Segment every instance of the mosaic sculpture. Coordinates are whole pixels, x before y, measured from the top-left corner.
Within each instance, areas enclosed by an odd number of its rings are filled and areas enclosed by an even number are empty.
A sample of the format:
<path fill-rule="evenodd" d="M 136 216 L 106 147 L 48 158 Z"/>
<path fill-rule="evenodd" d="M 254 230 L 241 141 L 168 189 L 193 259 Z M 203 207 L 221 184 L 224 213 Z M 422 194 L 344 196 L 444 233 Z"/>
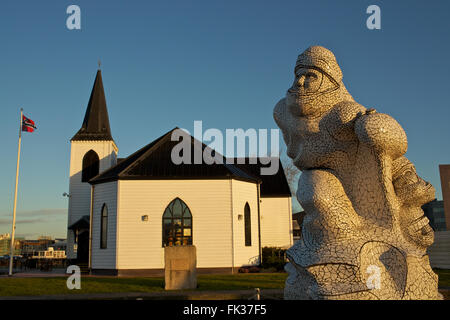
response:
<path fill-rule="evenodd" d="M 419 177 L 412 163 L 404 155 L 407 149 L 407 137 L 401 126 L 390 116 L 364 107 L 356 102 L 348 92 L 342 81 L 342 73 L 333 53 L 327 49 L 319 46 L 311 46 L 298 57 L 295 68 L 295 80 L 285 97 L 275 106 L 274 115 L 275 121 L 282 131 L 288 155 L 302 172 L 298 186 L 297 197 L 306 214 L 303 222 L 301 239 L 286 252 L 289 262 L 285 267 L 289 274 L 285 288 L 285 299 L 441 299 L 437 286 L 438 278 L 431 268 L 426 250 L 434 241 L 434 233 L 420 206 L 436 198 L 433 186 Z"/>

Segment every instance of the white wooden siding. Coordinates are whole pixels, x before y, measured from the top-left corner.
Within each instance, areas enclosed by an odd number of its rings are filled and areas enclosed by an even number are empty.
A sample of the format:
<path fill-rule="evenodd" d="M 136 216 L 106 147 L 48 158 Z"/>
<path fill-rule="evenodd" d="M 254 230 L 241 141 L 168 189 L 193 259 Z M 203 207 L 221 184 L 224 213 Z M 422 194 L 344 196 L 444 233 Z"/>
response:
<path fill-rule="evenodd" d="M 170 202 L 178 197 L 185 202 L 191 211 L 193 220 L 193 244 L 197 249 L 197 268 L 208 268 L 231 267 L 231 205 L 230 180 L 120 180 L 119 185 L 118 244 L 117 269 L 143 269 L 164 268 L 164 251 L 162 245 L 162 216 L 165 209 Z M 148 221 L 142 221 L 142 215 L 148 215 Z"/>
<path fill-rule="evenodd" d="M 257 191 L 258 185 L 254 183 L 244 182 L 242 181 L 232 180 L 233 204 L 233 218 L 234 240 L 234 266 L 237 267 L 252 265 L 257 265 L 259 262 L 259 248 L 258 225 L 258 214 Z M 247 202 L 250 206 L 251 220 L 251 246 L 245 246 L 245 221 L 244 208 Z M 241 219 L 239 220 L 239 215 L 241 215 Z"/>
<path fill-rule="evenodd" d="M 94 195 L 92 225 L 92 230 L 91 265 L 93 269 L 116 269 L 116 252 L 117 208 L 117 182 L 111 182 L 100 184 L 94 186 Z M 100 237 L 101 215 L 103 204 L 107 205 L 108 212 L 107 231 L 107 245 L 106 249 L 100 249 Z"/>
<path fill-rule="evenodd" d="M 289 197 L 276 197 L 272 198 L 261 198 L 261 237 L 262 247 L 278 247 L 287 248 L 293 245 L 293 240 L 291 198 Z"/>
<path fill-rule="evenodd" d="M 71 144 L 70 169 L 69 196 L 68 225 L 69 226 L 79 220 L 82 216 L 90 214 L 90 194 L 91 186 L 89 183 L 81 181 L 82 165 L 82 161 L 85 154 L 92 149 L 98 154 L 100 160 L 99 171 L 100 173 L 109 168 L 116 162 L 117 148 L 112 141 L 73 141 Z M 76 254 L 73 250 L 74 237 L 72 232 L 68 230 L 67 241 L 67 256 L 70 260 L 76 258 Z"/>

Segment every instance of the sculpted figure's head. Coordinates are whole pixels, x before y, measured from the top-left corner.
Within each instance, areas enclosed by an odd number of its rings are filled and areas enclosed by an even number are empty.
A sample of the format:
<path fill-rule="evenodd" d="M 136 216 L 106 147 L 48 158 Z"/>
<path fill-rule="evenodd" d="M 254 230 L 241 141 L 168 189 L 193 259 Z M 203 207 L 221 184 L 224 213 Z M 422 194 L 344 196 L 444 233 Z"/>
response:
<path fill-rule="evenodd" d="M 320 46 L 311 46 L 298 56 L 294 71 L 294 81 L 291 87 L 287 90 L 286 97 L 279 102 L 274 110 L 274 118 L 277 124 L 281 128 L 287 147 L 287 154 L 294 160 L 294 164 L 301 170 L 312 167 L 323 166 L 327 158 L 323 152 L 329 152 L 318 146 L 323 143 L 313 136 L 319 133 L 319 124 L 324 115 L 339 103 L 354 102 L 342 81 L 342 73 L 334 55 L 330 50 Z"/>
<path fill-rule="evenodd" d="M 337 101 L 348 100 L 352 100 L 346 89 L 342 82 L 342 73 L 340 68 L 333 53 L 324 47 L 318 46 L 311 46 L 301 54 L 298 57 L 295 68 L 294 73 L 295 78 L 292 87 L 288 89 L 286 97 L 286 103 L 292 114 L 301 117 L 307 116 L 312 117 L 319 116 L 331 108 Z"/>
<path fill-rule="evenodd" d="M 431 184 L 419 177 L 413 164 L 404 156 L 394 161 L 392 179 L 396 194 L 403 206 L 403 210 L 400 216 L 400 221 L 401 229 L 407 240 L 422 248 L 426 248 L 432 244 L 434 240 L 434 234 L 433 230 L 429 224 L 429 220 L 424 215 L 421 206 L 433 200 L 435 196 L 435 189 Z"/>

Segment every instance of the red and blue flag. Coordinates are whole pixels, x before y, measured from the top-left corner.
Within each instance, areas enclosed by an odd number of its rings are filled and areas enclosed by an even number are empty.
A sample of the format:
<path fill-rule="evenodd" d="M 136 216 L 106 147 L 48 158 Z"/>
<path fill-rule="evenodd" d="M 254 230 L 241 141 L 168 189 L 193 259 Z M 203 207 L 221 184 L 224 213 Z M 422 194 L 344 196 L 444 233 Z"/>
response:
<path fill-rule="evenodd" d="M 35 125 L 34 121 L 28 118 L 23 115 L 22 116 L 22 131 L 28 132 L 32 132 L 36 129 L 37 129 Z"/>

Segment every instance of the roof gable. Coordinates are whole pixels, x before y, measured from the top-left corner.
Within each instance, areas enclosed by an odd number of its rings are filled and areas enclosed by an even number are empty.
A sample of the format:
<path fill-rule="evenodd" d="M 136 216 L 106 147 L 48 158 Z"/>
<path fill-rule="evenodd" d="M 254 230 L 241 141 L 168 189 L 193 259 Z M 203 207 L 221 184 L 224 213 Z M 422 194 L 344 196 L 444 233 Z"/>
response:
<path fill-rule="evenodd" d="M 194 164 L 194 153 L 201 144 L 202 152 L 208 147 L 204 144 L 193 143 L 196 141 L 193 137 L 186 133 L 183 139 L 190 139 L 191 147 L 191 164 L 174 164 L 171 158 L 173 148 L 180 142 L 171 140 L 172 132 L 179 128 L 175 128 L 164 135 L 129 156 L 116 165 L 90 180 L 90 184 L 94 184 L 121 179 L 128 180 L 177 179 L 203 179 L 234 178 L 254 182 L 260 182 L 259 178 L 232 164 L 227 164 L 225 157 L 219 154 L 217 155 L 222 158 L 224 164 Z"/>

